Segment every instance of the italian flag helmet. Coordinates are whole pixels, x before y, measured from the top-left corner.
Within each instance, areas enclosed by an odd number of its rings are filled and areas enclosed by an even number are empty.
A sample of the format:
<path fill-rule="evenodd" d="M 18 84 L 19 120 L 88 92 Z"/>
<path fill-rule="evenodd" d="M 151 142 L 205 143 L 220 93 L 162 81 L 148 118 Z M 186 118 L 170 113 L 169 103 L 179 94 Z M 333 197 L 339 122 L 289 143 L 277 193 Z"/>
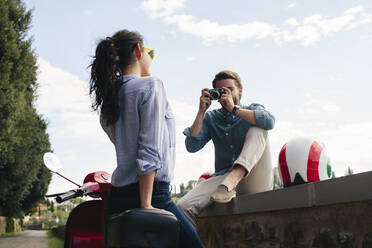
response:
<path fill-rule="evenodd" d="M 282 148 L 279 154 L 279 172 L 281 176 L 284 187 L 310 182 L 314 182 L 331 178 L 331 166 L 329 154 L 324 144 L 308 137 L 298 137 L 287 142 Z"/>

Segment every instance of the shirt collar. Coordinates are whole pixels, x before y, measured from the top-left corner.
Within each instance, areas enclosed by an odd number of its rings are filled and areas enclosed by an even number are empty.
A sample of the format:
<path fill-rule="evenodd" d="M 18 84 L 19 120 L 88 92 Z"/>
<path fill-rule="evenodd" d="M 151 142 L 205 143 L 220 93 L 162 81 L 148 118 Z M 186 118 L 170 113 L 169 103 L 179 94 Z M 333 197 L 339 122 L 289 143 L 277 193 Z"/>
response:
<path fill-rule="evenodd" d="M 224 115 L 228 115 L 230 113 L 224 108 L 222 107 L 218 110 Z"/>
<path fill-rule="evenodd" d="M 122 82 L 126 82 L 133 79 L 138 78 L 138 76 L 134 74 L 129 74 L 127 75 L 123 75 L 122 78 Z"/>

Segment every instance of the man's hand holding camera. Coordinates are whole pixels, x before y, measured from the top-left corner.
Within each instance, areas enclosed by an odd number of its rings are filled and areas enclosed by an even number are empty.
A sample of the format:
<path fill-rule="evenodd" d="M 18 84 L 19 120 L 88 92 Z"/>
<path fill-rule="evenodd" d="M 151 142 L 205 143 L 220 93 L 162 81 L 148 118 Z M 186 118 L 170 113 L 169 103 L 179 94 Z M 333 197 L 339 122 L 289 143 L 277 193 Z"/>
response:
<path fill-rule="evenodd" d="M 235 105 L 232 94 L 230 89 L 226 87 L 221 87 L 223 88 L 216 88 L 212 89 L 204 88 L 201 92 L 199 108 L 199 110 L 194 122 L 190 129 L 190 133 L 192 136 L 195 135 L 199 134 L 202 128 L 202 124 L 204 116 L 205 113 L 210 106 L 211 104 L 211 100 L 218 100 L 218 101 L 227 111 L 232 112 L 234 108 Z"/>
<path fill-rule="evenodd" d="M 231 92 L 231 90 L 225 87 L 222 87 L 223 90 L 224 88 L 225 93 L 223 93 L 218 101 L 227 111 L 232 112 L 233 109 L 235 105 Z"/>
<path fill-rule="evenodd" d="M 211 104 L 211 100 L 218 100 L 218 101 L 227 111 L 231 112 L 233 109 L 235 105 L 232 95 L 231 91 L 230 89 L 226 87 L 221 87 L 223 88 L 218 88 L 212 89 L 204 88 L 201 95 L 200 100 L 199 111 L 205 112 L 209 107 Z"/>
<path fill-rule="evenodd" d="M 208 89 L 206 88 L 205 88 L 200 92 L 202 93 L 200 99 L 199 111 L 206 112 L 206 110 L 210 107 L 211 103 L 211 96 Z"/>

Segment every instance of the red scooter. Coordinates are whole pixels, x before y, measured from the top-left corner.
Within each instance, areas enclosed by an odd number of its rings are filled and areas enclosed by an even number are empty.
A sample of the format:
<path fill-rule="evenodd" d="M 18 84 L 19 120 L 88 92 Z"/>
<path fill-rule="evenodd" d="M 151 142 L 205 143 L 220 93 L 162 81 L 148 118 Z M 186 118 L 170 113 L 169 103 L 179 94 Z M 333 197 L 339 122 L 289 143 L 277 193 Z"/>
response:
<path fill-rule="evenodd" d="M 80 204 L 71 211 L 66 224 L 64 248 L 71 248 L 136 247 L 169 248 L 174 248 L 178 247 L 179 233 L 179 224 L 177 218 L 171 213 L 161 209 L 149 210 L 139 209 L 127 210 L 122 213 L 111 216 L 109 216 L 107 209 L 107 202 L 108 196 L 111 186 L 111 176 L 109 173 L 102 171 L 91 173 L 86 176 L 82 185 L 77 184 L 59 173 L 62 166 L 57 156 L 52 153 L 45 153 L 43 159 L 46 166 L 49 170 L 76 185 L 77 189 L 62 193 L 47 195 L 45 197 L 55 197 L 58 203 L 77 197 L 88 196 L 98 199 L 86 201 Z"/>
<path fill-rule="evenodd" d="M 71 190 L 67 192 L 49 195 L 45 197 L 56 197 L 56 201 L 59 203 L 76 197 L 89 196 L 93 198 L 97 198 L 97 200 L 91 200 L 83 202 L 73 209 L 68 218 L 66 225 L 64 248 L 100 248 L 104 247 L 104 226 L 109 217 L 107 213 L 107 199 L 109 191 L 111 187 L 111 175 L 105 171 L 100 171 L 88 174 L 85 178 L 82 186 L 74 182 L 60 174 L 59 171 L 62 167 L 58 158 L 53 153 L 46 153 L 44 156 L 44 162 L 49 170 L 78 186 L 77 190 Z"/>

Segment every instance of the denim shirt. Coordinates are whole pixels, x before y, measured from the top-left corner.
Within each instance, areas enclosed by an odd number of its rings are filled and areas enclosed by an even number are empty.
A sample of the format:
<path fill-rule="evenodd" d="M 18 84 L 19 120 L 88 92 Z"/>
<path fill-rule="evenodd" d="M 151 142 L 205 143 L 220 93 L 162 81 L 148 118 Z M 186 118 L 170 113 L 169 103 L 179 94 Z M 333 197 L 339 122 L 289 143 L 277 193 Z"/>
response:
<path fill-rule="evenodd" d="M 154 77 L 139 77 L 135 75 L 126 75 L 122 78 L 123 82 L 118 94 L 118 100 L 120 112 L 118 121 L 113 125 L 106 126 L 104 121 L 101 117 L 101 125 L 115 146 L 117 161 L 117 166 L 112 175 L 112 185 L 118 187 L 124 186 L 138 182 L 140 176 L 156 170 L 155 181 L 165 182 L 169 182 L 173 179 L 173 175 L 175 162 L 175 122 L 171 108 L 167 99 L 162 81 Z"/>
<path fill-rule="evenodd" d="M 212 139 L 215 149 L 215 173 L 212 175 L 221 175 L 229 171 L 234 162 L 239 156 L 243 146 L 246 134 L 252 125 L 240 117 L 229 112 L 223 108 L 209 111 L 205 114 L 203 121 L 203 126 L 201 132 L 197 135 L 191 136 L 190 132 L 190 128 L 186 128 L 183 133 L 186 137 L 185 144 L 188 151 L 192 153 L 199 151 L 201 149 Z M 273 129 L 275 122 L 275 118 L 262 105 L 253 103 L 252 105 L 246 106 L 240 105 L 241 108 L 252 110 L 254 111 L 256 126 L 268 130 Z"/>

